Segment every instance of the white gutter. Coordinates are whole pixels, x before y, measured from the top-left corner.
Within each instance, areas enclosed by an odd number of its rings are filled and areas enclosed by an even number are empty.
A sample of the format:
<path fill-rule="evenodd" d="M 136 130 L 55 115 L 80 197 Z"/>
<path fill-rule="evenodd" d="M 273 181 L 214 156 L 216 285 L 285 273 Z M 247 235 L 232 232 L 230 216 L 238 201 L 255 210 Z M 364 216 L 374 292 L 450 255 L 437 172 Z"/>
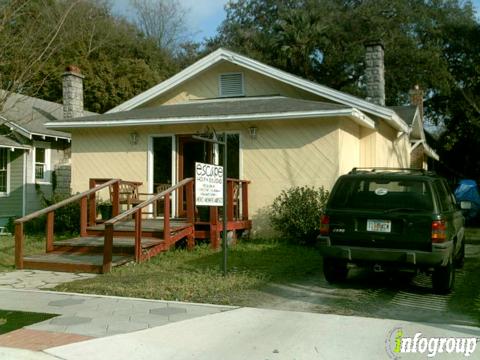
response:
<path fill-rule="evenodd" d="M 42 133 L 30 132 L 30 131 L 15 123 L 10 121 L 9 120 L 6 124 L 10 127 L 10 130 L 14 130 L 18 132 L 31 140 L 33 136 L 40 136 L 44 138 L 44 139 L 47 137 L 52 138 L 56 140 L 60 139 L 64 139 L 69 141 L 72 138 L 63 136 L 55 135 L 51 135 Z"/>
<path fill-rule="evenodd" d="M 427 155 L 435 160 L 439 161 L 439 156 L 430 146 L 425 143 L 424 144 L 425 151 Z"/>
<path fill-rule="evenodd" d="M 63 122 L 57 121 L 45 124 L 51 128 L 66 128 L 111 127 L 134 126 L 159 125 L 173 125 L 203 123 L 236 122 L 253 121 L 284 120 L 292 119 L 311 118 L 337 117 L 342 116 L 348 117 L 360 125 L 371 129 L 375 129 L 375 122 L 357 109 L 351 108 L 350 109 L 318 111 L 284 112 L 278 113 L 243 115 L 200 116 L 152 119 L 138 119 L 87 121 L 75 121 Z"/>
<path fill-rule="evenodd" d="M 12 150 L 13 152 L 16 149 L 29 150 L 32 148 L 28 146 L 6 145 L 1 145 L 0 143 L 0 148 L 7 148 Z"/>
<path fill-rule="evenodd" d="M 22 182 L 23 180 L 22 193 L 22 199 L 23 197 L 22 206 L 22 217 L 26 215 L 26 201 L 27 201 L 26 197 L 27 191 L 26 193 L 27 183 L 26 181 L 27 177 L 27 154 L 25 151 L 23 154 L 23 177 Z"/>

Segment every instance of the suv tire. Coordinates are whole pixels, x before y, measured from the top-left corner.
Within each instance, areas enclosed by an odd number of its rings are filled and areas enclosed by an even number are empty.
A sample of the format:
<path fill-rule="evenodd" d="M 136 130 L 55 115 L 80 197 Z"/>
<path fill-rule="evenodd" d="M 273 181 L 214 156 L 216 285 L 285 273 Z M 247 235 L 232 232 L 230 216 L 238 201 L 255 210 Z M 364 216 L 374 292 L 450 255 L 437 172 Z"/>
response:
<path fill-rule="evenodd" d="M 446 294 L 450 293 L 453 289 L 455 280 L 455 269 L 452 257 L 450 257 L 448 264 L 444 266 L 438 266 L 434 271 L 432 275 L 432 283 L 434 291 L 438 294 Z"/>
<path fill-rule="evenodd" d="M 457 258 L 455 260 L 455 267 L 458 268 L 463 268 L 464 263 L 465 251 L 465 236 L 462 241 L 461 247 L 458 254 Z"/>
<path fill-rule="evenodd" d="M 347 278 L 348 272 L 347 262 L 330 258 L 324 258 L 323 263 L 323 270 L 325 278 L 329 283 L 335 283 L 344 281 Z"/>

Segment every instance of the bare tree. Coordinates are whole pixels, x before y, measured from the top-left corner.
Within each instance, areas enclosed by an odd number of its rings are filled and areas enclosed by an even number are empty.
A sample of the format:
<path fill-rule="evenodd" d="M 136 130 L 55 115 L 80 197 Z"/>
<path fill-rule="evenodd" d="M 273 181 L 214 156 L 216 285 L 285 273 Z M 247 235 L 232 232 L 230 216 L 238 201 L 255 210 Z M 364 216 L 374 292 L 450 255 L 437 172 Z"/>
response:
<path fill-rule="evenodd" d="M 1 0 L 0 6 L 0 110 L 3 108 L 10 94 L 14 92 L 23 93 L 26 88 L 40 87 L 42 80 L 34 84 L 33 80 L 49 59 L 55 54 L 59 45 L 57 40 L 71 11 L 81 0 L 64 1 L 58 6 L 51 6 L 51 1 L 45 0 Z"/>
<path fill-rule="evenodd" d="M 178 0 L 129 0 L 136 13 L 136 18 L 135 23 L 140 30 L 145 34 L 145 36 L 154 40 L 159 48 L 174 53 L 177 45 L 184 41 L 188 40 L 189 35 L 185 20 L 188 10 L 184 8 Z"/>

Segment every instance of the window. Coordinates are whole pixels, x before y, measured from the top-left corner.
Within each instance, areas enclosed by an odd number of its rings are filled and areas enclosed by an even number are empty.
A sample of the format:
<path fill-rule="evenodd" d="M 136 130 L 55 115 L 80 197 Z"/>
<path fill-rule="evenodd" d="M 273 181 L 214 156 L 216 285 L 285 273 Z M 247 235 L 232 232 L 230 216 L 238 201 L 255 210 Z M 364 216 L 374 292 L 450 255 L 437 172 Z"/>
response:
<path fill-rule="evenodd" d="M 44 144 L 39 145 L 38 143 L 35 148 L 34 157 L 34 172 L 36 181 L 45 182 L 50 182 L 50 149 L 46 148 Z"/>
<path fill-rule="evenodd" d="M 4 148 L 0 148 L 0 194 L 6 194 L 8 191 L 8 149 Z"/>
<path fill-rule="evenodd" d="M 441 207 L 443 211 L 451 211 L 454 209 L 453 206 L 452 199 L 447 189 L 446 188 L 444 183 L 440 181 L 436 181 L 436 186 L 438 190 L 438 195 L 440 202 Z"/>
<path fill-rule="evenodd" d="M 36 148 L 35 153 L 35 179 L 40 180 L 44 180 L 46 171 L 45 154 L 45 149 L 43 148 Z"/>
<path fill-rule="evenodd" d="M 220 75 L 219 84 L 219 93 L 220 97 L 227 97 L 244 96 L 244 81 L 242 73 L 228 73 Z"/>
<path fill-rule="evenodd" d="M 414 208 L 424 210 L 431 210 L 433 207 L 431 191 L 427 183 L 419 180 L 403 180 L 379 178 L 357 179 L 344 178 L 343 181 L 338 183 L 330 201 L 335 207 L 349 209 L 366 209 L 385 210 L 397 208 Z"/>

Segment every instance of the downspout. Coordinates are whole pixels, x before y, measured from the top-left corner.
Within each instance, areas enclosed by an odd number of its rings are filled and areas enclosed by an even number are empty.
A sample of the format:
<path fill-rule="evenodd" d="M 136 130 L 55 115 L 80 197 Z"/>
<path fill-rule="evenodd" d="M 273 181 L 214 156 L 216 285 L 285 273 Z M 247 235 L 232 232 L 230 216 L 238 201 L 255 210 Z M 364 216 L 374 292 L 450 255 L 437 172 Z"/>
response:
<path fill-rule="evenodd" d="M 22 217 L 26 215 L 26 198 L 27 190 L 26 192 L 27 183 L 26 185 L 27 173 L 27 152 L 31 150 L 25 150 L 23 153 L 23 178 L 22 183 L 23 181 L 22 192 L 23 194 L 22 199 L 23 197 L 22 206 Z"/>

